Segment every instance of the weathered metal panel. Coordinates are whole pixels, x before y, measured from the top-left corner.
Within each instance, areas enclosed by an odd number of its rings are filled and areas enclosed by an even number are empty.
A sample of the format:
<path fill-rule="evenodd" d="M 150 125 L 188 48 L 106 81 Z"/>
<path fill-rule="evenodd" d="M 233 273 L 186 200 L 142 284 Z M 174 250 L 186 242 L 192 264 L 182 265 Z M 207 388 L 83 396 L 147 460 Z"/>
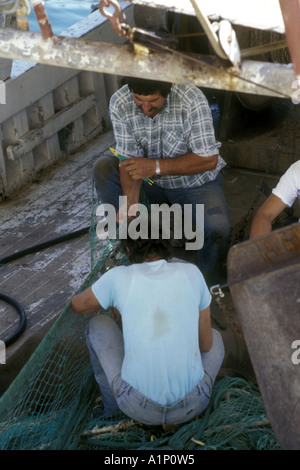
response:
<path fill-rule="evenodd" d="M 42 63 L 67 68 L 114 74 L 115 75 L 141 76 L 148 78 L 166 80 L 174 83 L 193 84 L 197 86 L 235 91 L 254 94 L 290 98 L 295 91 L 292 87 L 296 77 L 292 65 L 275 64 L 253 61 L 242 61 L 241 72 L 225 65 L 214 57 L 188 54 L 163 50 L 152 52 L 146 48 L 143 53 L 136 53 L 131 44 L 117 44 L 98 41 L 90 41 L 54 36 L 46 41 L 42 39 L 40 33 L 16 31 L 9 29 L 2 29 L 0 33 L 0 57 L 9 57 L 17 59 Z"/>
<path fill-rule="evenodd" d="M 81 98 L 76 102 L 71 104 L 64 109 L 56 113 L 34 129 L 26 133 L 20 138 L 20 142 L 16 144 L 10 145 L 7 148 L 7 155 L 9 160 L 15 160 L 21 158 L 40 144 L 57 133 L 63 128 L 80 117 L 89 110 L 94 107 L 96 102 L 94 93 L 92 93 L 85 98 Z"/>
<path fill-rule="evenodd" d="M 241 325 L 263 399 L 273 429 L 283 449 L 300 449 L 300 443 L 300 360 L 300 323 L 299 319 L 300 309 L 300 224 L 297 223 L 287 227 L 242 243 L 231 248 L 228 258 L 228 280 L 235 307 L 238 313 Z M 297 345 L 299 340 L 298 352 L 293 348 Z"/>
<path fill-rule="evenodd" d="M 293 63 L 296 75 L 300 78 L 300 54 L 299 50 L 300 36 L 300 0 L 291 0 L 287 1 L 283 0 L 280 0 L 280 3 L 283 15 L 284 23 L 285 23 L 286 35 L 290 53 Z"/>
<path fill-rule="evenodd" d="M 5 80 L 6 80 L 10 77 L 12 65 L 12 60 L 8 59 L 0 59 L 0 81 Z M 0 28 L 7 27 L 13 27 L 13 19 L 12 15 L 5 15 L 1 13 L 0 14 Z M 1 95 L 0 97 L 0 104 L 1 102 Z"/>
<path fill-rule="evenodd" d="M 16 191 L 29 182 L 40 170 L 50 166 L 64 155 L 66 151 L 72 152 L 88 140 L 100 132 L 108 121 L 108 115 L 107 102 L 112 93 L 117 89 L 117 83 L 106 74 L 86 72 L 73 68 L 61 68 L 40 64 L 35 65 L 35 61 L 29 62 L 23 59 L 18 65 L 17 70 L 27 70 L 20 74 L 14 72 L 13 77 L 5 81 L 2 88 L 0 82 L 0 200 L 12 195 Z M 115 37 L 109 22 L 100 16 L 98 12 L 94 12 L 79 23 L 78 27 L 75 25 L 64 32 L 63 36 L 70 36 L 74 40 L 82 35 L 87 39 L 122 42 L 123 39 Z M 126 6 L 127 19 L 132 23 L 132 5 Z M 24 39 L 23 48 L 25 55 L 28 48 Z M 14 160 L 8 159 L 7 146 L 11 151 L 10 155 Z M 70 126 L 66 127 L 69 119 L 73 119 Z M 28 115 L 28 122 L 26 127 L 26 119 Z M 60 133 L 53 134 L 54 130 Z M 0 27 L 1 32 L 5 29 Z"/>
<path fill-rule="evenodd" d="M 201 1 L 197 0 L 203 11 L 211 20 L 226 19 L 233 24 L 264 30 L 274 31 L 283 34 L 285 29 L 280 7 L 278 0 L 252 0 L 248 2 L 239 0 L 219 0 Z M 178 13 L 195 16 L 194 8 L 189 0 L 128 0 L 130 3 L 168 10 Z"/>

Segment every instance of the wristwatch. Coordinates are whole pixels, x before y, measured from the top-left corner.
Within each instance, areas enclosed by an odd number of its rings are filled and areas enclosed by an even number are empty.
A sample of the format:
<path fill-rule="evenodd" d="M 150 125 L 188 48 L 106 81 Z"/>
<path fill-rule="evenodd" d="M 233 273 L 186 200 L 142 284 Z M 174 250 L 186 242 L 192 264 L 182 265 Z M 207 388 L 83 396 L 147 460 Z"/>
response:
<path fill-rule="evenodd" d="M 155 159 L 156 167 L 156 175 L 160 175 L 161 174 L 160 169 L 160 164 L 158 158 L 156 161 Z"/>

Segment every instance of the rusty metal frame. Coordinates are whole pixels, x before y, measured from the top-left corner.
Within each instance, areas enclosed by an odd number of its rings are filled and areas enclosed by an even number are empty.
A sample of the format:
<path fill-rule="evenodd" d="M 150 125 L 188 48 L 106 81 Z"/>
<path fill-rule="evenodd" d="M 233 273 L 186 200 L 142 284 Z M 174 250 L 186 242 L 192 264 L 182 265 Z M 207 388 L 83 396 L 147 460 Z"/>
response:
<path fill-rule="evenodd" d="M 295 72 L 298 78 L 300 78 L 300 0 L 279 0 L 285 25 L 286 35 L 288 46 L 290 54 L 293 64 Z"/>
<path fill-rule="evenodd" d="M 127 25 L 125 15 L 118 8 L 118 0 L 101 0 L 101 7 L 105 15 L 116 27 L 116 34 L 130 40 L 131 44 L 126 45 L 95 41 L 87 41 L 54 36 L 42 0 L 31 0 L 41 29 L 41 34 L 32 32 L 11 30 L 4 28 L 0 30 L 0 58 L 15 59 L 46 64 L 55 66 L 106 73 L 117 75 L 142 76 L 151 79 L 158 79 L 158 73 L 162 80 L 176 83 L 191 84 L 201 87 L 213 88 L 252 94 L 285 98 L 291 98 L 294 94 L 295 74 L 291 64 L 287 65 L 243 60 L 240 68 L 230 66 L 228 62 L 216 57 L 204 55 L 186 54 L 172 49 L 162 41 L 158 46 L 153 44 L 150 36 L 148 44 L 139 44 L 138 28 L 131 28 Z M 106 5 L 113 5 L 116 12 L 112 15 L 105 10 Z M 295 2 L 299 5 L 300 0 L 290 0 Z"/>
<path fill-rule="evenodd" d="M 52 28 L 45 8 L 44 3 L 42 0 L 31 0 L 31 1 L 35 14 L 37 20 L 40 28 L 43 39 L 46 40 L 51 37 L 53 36 Z"/>
<path fill-rule="evenodd" d="M 184 54 L 167 48 L 153 51 L 146 48 L 147 53 L 138 54 L 131 44 L 116 44 L 98 41 L 87 41 L 82 39 L 53 36 L 47 40 L 43 40 L 40 33 L 35 32 L 21 31 L 5 28 L 0 28 L 0 57 L 27 61 L 61 67 L 105 73 L 110 73 L 115 75 L 142 76 L 146 78 L 157 79 L 159 75 L 161 80 L 204 87 L 228 90 L 261 95 L 285 98 L 291 98 L 294 92 L 292 85 L 295 78 L 293 68 L 288 65 L 274 64 L 252 61 L 243 61 L 240 71 L 227 67 L 216 57 L 192 54 Z"/>

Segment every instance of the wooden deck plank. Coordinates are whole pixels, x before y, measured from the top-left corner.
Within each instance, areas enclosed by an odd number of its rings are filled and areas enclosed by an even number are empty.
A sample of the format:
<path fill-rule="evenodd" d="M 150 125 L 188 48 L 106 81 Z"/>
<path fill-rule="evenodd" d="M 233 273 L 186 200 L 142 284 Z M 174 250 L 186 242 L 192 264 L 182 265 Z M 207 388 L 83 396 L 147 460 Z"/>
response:
<path fill-rule="evenodd" d="M 86 276 L 90 272 L 89 253 L 89 236 L 84 236 L 80 240 L 70 243 L 66 243 L 63 247 L 52 249 L 33 257 L 32 261 L 20 267 L 13 273 L 7 276 L 0 285 L 0 290 L 6 292 L 16 300 L 22 299 L 22 302 L 25 307 L 27 319 L 27 332 L 36 325 L 42 324 L 56 316 L 53 312 L 53 307 L 55 307 L 55 313 L 60 308 L 64 306 L 70 298 L 78 289 Z M 5 311 L 0 316 L 1 331 L 6 337 L 13 332 L 18 318 L 15 318 L 15 323 L 10 327 L 10 331 L 3 328 L 3 323 L 7 323 Z M 75 259 L 70 255 L 70 251 L 74 252 Z M 24 257 L 24 263 L 26 263 L 28 257 Z M 16 287 L 11 289 L 12 282 Z"/>

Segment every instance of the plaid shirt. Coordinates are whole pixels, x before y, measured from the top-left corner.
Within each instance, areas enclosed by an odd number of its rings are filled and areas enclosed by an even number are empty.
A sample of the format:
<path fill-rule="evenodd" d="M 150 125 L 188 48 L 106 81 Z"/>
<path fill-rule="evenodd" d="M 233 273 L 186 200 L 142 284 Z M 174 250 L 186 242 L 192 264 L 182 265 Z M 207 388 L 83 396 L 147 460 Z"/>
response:
<path fill-rule="evenodd" d="M 203 93 L 196 87 L 181 85 L 172 85 L 172 89 L 168 95 L 164 108 L 153 118 L 144 115 L 140 109 L 135 105 L 132 94 L 126 84 L 112 96 L 110 103 L 110 117 L 112 122 L 116 144 L 116 150 L 127 157 L 144 157 L 157 159 L 166 158 L 173 158 L 190 153 L 194 153 L 202 157 L 208 157 L 219 153 L 220 143 L 215 140 L 214 130 L 211 111 Z M 156 176 L 152 178 L 158 186 L 170 189 L 174 188 L 197 187 L 215 179 L 218 173 L 226 164 L 219 154 L 216 169 L 193 175 L 176 175 Z"/>

